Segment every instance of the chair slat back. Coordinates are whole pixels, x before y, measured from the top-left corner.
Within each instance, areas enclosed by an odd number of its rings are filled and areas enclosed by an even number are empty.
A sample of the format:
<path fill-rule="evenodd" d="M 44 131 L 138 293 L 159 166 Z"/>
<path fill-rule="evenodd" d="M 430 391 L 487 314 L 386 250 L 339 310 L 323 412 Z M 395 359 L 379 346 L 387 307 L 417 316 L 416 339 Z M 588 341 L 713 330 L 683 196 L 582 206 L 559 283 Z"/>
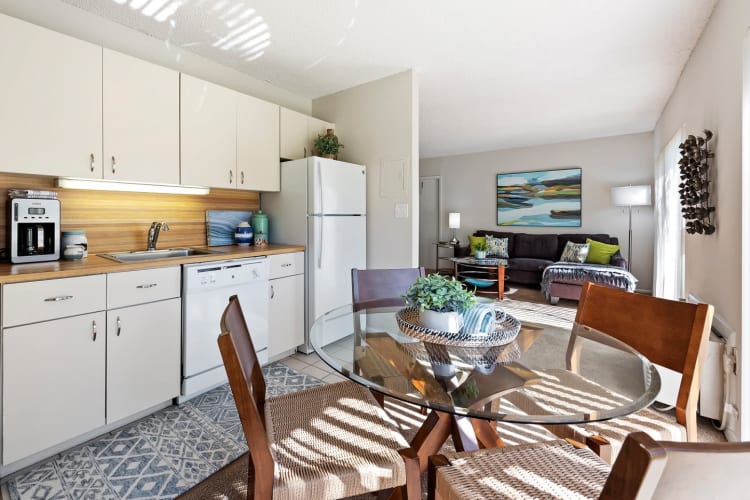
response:
<path fill-rule="evenodd" d="M 629 434 L 626 439 L 599 498 L 604 499 L 639 499 L 710 498 L 718 494 L 723 499 L 747 499 L 747 487 L 742 479 L 750 467 L 750 443 L 686 443 L 655 441 L 643 431 Z"/>
<path fill-rule="evenodd" d="M 264 411 L 266 386 L 264 378 L 237 295 L 232 295 L 221 319 L 221 333 L 218 338 L 218 343 L 250 453 L 250 477 L 254 477 L 255 498 L 271 498 L 274 462 L 266 432 Z"/>
<path fill-rule="evenodd" d="M 697 402 L 700 380 L 700 373 L 705 353 L 713 315 L 713 306 L 662 299 L 586 282 L 583 287 L 576 316 L 576 322 L 592 327 L 624 342 L 633 347 L 653 362 L 681 373 L 682 377 L 677 400 L 677 421 L 685 425 L 685 411 L 693 411 Z"/>
<path fill-rule="evenodd" d="M 418 278 L 426 275 L 423 267 L 418 268 L 382 269 L 352 269 L 352 298 L 353 308 L 355 312 L 367 307 L 381 307 L 405 304 L 405 300 L 401 297 Z"/>

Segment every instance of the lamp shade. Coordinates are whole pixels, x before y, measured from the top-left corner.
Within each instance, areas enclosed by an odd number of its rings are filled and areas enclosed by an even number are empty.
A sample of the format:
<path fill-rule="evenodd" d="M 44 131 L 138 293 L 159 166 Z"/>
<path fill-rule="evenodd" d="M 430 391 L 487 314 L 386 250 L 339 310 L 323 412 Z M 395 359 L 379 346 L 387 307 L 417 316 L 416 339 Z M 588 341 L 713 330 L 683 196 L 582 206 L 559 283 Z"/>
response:
<path fill-rule="evenodd" d="M 651 205 L 651 185 L 638 185 L 636 186 L 629 186 L 615 187 L 611 188 L 611 193 L 612 205 L 622 207 L 635 206 L 647 206 Z"/>
<path fill-rule="evenodd" d="M 460 228 L 460 213 L 456 213 L 454 212 L 448 214 L 448 227 L 452 229 L 456 229 Z"/>

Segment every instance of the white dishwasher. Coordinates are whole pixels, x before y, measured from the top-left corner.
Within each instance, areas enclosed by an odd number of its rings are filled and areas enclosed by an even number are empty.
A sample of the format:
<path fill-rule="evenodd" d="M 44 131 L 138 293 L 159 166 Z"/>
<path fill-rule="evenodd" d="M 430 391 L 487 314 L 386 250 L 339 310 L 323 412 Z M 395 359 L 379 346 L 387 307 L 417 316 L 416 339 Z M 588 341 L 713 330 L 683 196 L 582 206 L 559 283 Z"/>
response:
<path fill-rule="evenodd" d="M 269 272 L 268 259 L 263 257 L 187 265 L 183 265 L 183 312 L 182 375 L 181 395 L 177 398 L 179 403 L 228 381 L 217 341 L 218 336 L 221 332 L 220 319 L 231 295 L 237 295 L 243 311 L 259 361 L 263 364 L 268 363 L 268 321 L 269 301 L 268 284 Z"/>

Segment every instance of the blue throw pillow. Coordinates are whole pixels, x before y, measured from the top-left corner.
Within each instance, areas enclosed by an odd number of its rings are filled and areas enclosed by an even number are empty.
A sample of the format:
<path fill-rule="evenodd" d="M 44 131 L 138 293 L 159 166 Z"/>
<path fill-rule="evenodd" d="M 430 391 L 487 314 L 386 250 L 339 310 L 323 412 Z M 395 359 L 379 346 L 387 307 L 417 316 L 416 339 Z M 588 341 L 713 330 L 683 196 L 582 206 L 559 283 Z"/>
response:
<path fill-rule="evenodd" d="M 509 257 L 508 252 L 508 238 L 496 238 L 490 235 L 486 235 L 486 240 L 488 248 L 487 255 L 506 259 Z"/>

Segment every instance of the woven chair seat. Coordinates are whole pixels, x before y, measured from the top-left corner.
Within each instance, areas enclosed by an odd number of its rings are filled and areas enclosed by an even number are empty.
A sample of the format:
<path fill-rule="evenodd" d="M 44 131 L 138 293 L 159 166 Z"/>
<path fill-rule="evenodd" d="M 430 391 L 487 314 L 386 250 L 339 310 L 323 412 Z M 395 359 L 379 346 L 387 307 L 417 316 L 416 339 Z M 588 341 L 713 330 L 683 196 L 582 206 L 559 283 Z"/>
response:
<path fill-rule="evenodd" d="M 588 448 L 577 449 L 562 439 L 543 443 L 536 443 L 444 455 L 451 465 L 437 468 L 436 491 L 442 500 L 475 499 L 481 498 L 522 499 L 556 498 L 574 499 L 597 498 L 603 488 L 611 467 Z"/>
<path fill-rule="evenodd" d="M 399 433 L 393 423 L 368 390 L 354 383 L 347 381 L 268 398 L 265 405 L 265 416 L 267 433 L 275 461 L 273 494 L 275 500 L 309 498 L 321 499 L 347 497 L 372 491 L 398 487 L 407 481 L 404 463 L 397 450 L 409 447 L 408 443 Z"/>
<path fill-rule="evenodd" d="M 549 370 L 541 374 L 543 378 L 539 384 L 526 387 L 525 390 L 532 398 L 519 393 L 509 395 L 508 400 L 527 412 L 557 413 L 611 409 L 629 401 L 626 397 L 606 389 L 600 385 L 565 370 Z M 614 461 L 628 433 L 640 431 L 659 441 L 687 441 L 686 428 L 678 423 L 668 415 L 649 408 L 645 408 L 633 414 L 605 421 L 582 424 L 550 425 L 545 426 L 560 438 L 570 438 L 580 442 L 586 442 L 586 438 L 596 435 L 606 438 L 612 446 L 611 460 Z"/>

